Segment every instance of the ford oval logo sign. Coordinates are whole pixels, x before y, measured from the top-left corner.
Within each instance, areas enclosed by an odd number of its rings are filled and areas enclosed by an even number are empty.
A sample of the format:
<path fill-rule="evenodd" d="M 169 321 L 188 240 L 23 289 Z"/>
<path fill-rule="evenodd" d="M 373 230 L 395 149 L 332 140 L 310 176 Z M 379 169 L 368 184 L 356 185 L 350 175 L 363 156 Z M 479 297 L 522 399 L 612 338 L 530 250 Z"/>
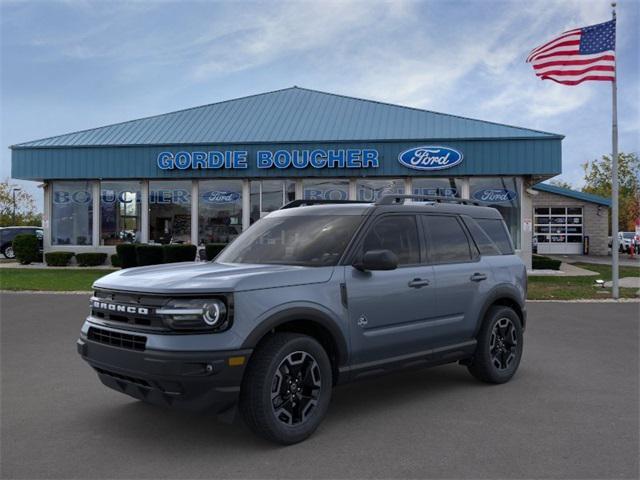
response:
<path fill-rule="evenodd" d="M 202 194 L 202 198 L 204 202 L 220 204 L 225 203 L 232 203 L 240 199 L 240 195 L 238 192 L 216 191 L 210 191 Z"/>
<path fill-rule="evenodd" d="M 517 193 L 514 191 L 506 189 L 484 189 L 478 191 L 473 194 L 473 198 L 481 202 L 490 203 L 502 203 L 509 202 L 517 198 Z"/>
<path fill-rule="evenodd" d="M 461 152 L 447 147 L 439 146 L 420 146 L 406 150 L 399 154 L 398 159 L 401 164 L 409 168 L 420 170 L 437 170 L 450 168 L 462 162 L 463 156 Z"/>

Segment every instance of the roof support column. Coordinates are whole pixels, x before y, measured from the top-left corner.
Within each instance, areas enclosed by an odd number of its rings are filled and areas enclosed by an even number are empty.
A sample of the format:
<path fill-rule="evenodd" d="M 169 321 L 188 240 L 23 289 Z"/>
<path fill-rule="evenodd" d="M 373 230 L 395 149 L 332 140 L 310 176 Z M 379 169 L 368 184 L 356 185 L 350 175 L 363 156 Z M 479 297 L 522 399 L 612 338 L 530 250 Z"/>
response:
<path fill-rule="evenodd" d="M 303 186 L 303 179 L 301 178 L 296 178 L 295 181 L 295 198 L 296 200 L 303 199 L 304 195 Z"/>
<path fill-rule="evenodd" d="M 44 232 L 43 243 L 43 249 L 45 253 L 51 250 L 51 231 L 52 227 L 51 223 L 52 209 L 52 182 L 47 182 L 43 184 L 44 204 L 42 224 Z"/>
<path fill-rule="evenodd" d="M 191 244 L 198 246 L 198 219 L 199 199 L 198 180 L 192 180 L 191 191 Z"/>
<path fill-rule="evenodd" d="M 149 243 L 149 180 L 141 180 L 141 193 L 140 206 L 141 210 L 140 223 L 141 221 L 140 230 L 140 243 Z"/>
<path fill-rule="evenodd" d="M 246 230 L 250 225 L 250 213 L 251 206 L 250 187 L 250 183 L 248 179 L 243 179 L 242 182 L 242 231 Z"/>
<path fill-rule="evenodd" d="M 91 183 L 92 193 L 92 206 L 93 210 L 92 223 L 92 246 L 95 248 L 99 247 L 100 243 L 100 227 L 101 223 L 100 198 L 100 181 L 98 180 Z"/>
<path fill-rule="evenodd" d="M 470 186 L 469 177 L 464 177 L 462 178 L 461 179 L 461 198 L 464 199 L 470 199 Z"/>
<path fill-rule="evenodd" d="M 357 179 L 355 178 L 349 178 L 349 184 L 348 189 L 349 187 L 348 193 L 349 191 L 348 199 L 351 200 L 357 200 L 357 184 L 356 186 Z"/>
<path fill-rule="evenodd" d="M 532 195 L 526 190 L 530 190 L 528 186 L 528 182 L 523 181 L 523 177 L 519 176 L 516 180 L 520 194 L 520 248 L 517 252 L 525 264 L 528 270 L 532 270 L 532 252 L 533 206 Z"/>

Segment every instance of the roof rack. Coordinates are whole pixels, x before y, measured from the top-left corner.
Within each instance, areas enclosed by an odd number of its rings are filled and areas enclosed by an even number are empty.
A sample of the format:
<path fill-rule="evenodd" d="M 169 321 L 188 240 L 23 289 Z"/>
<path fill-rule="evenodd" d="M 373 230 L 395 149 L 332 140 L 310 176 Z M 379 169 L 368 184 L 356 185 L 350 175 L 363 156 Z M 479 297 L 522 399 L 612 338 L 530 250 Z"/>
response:
<path fill-rule="evenodd" d="M 411 199 L 434 203 L 456 203 L 466 205 L 473 205 L 478 206 L 481 204 L 470 200 L 447 196 L 418 195 L 412 194 L 388 194 L 380 197 L 375 203 L 375 205 L 382 205 L 403 204 L 405 199 Z"/>
<path fill-rule="evenodd" d="M 302 206 L 307 206 L 327 204 L 366 204 L 371 202 L 352 200 L 337 200 L 315 199 L 297 199 L 299 200 L 294 200 L 282 206 L 280 209 L 285 209 L 294 208 Z"/>

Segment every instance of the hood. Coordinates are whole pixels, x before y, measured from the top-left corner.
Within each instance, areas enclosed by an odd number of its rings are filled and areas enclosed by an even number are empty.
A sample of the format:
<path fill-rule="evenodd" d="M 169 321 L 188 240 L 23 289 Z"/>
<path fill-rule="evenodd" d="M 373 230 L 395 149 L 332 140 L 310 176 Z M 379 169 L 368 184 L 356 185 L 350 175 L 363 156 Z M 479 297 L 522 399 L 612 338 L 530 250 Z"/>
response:
<path fill-rule="evenodd" d="M 99 279 L 93 284 L 95 288 L 152 293 L 207 293 L 241 291 L 327 282 L 330 278 L 334 267 L 309 267 L 281 265 L 230 264 L 186 262 L 126 269 L 117 271 Z"/>

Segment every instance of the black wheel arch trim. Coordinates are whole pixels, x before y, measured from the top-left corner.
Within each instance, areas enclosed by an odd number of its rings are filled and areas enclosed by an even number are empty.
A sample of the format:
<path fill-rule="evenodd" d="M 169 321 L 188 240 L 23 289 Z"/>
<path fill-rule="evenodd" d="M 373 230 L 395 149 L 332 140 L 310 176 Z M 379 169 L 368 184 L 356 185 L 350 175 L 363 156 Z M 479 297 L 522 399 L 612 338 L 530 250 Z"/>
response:
<path fill-rule="evenodd" d="M 480 329 L 486 315 L 491 306 L 502 300 L 507 300 L 518 305 L 520 312 L 516 312 L 516 314 L 521 313 L 519 316 L 522 324 L 522 328 L 524 331 L 526 324 L 526 300 L 522 301 L 520 293 L 515 286 L 508 284 L 502 284 L 495 287 L 489 292 L 480 312 L 474 337 L 476 337 Z"/>
<path fill-rule="evenodd" d="M 274 329 L 289 322 L 298 321 L 308 321 L 316 324 L 328 331 L 331 336 L 336 347 L 337 361 L 337 367 L 343 366 L 348 362 L 349 354 L 346 338 L 337 324 L 329 315 L 317 309 L 310 307 L 292 307 L 279 312 L 275 313 L 264 320 L 248 335 L 243 343 L 241 348 L 255 348 L 264 336 Z"/>

